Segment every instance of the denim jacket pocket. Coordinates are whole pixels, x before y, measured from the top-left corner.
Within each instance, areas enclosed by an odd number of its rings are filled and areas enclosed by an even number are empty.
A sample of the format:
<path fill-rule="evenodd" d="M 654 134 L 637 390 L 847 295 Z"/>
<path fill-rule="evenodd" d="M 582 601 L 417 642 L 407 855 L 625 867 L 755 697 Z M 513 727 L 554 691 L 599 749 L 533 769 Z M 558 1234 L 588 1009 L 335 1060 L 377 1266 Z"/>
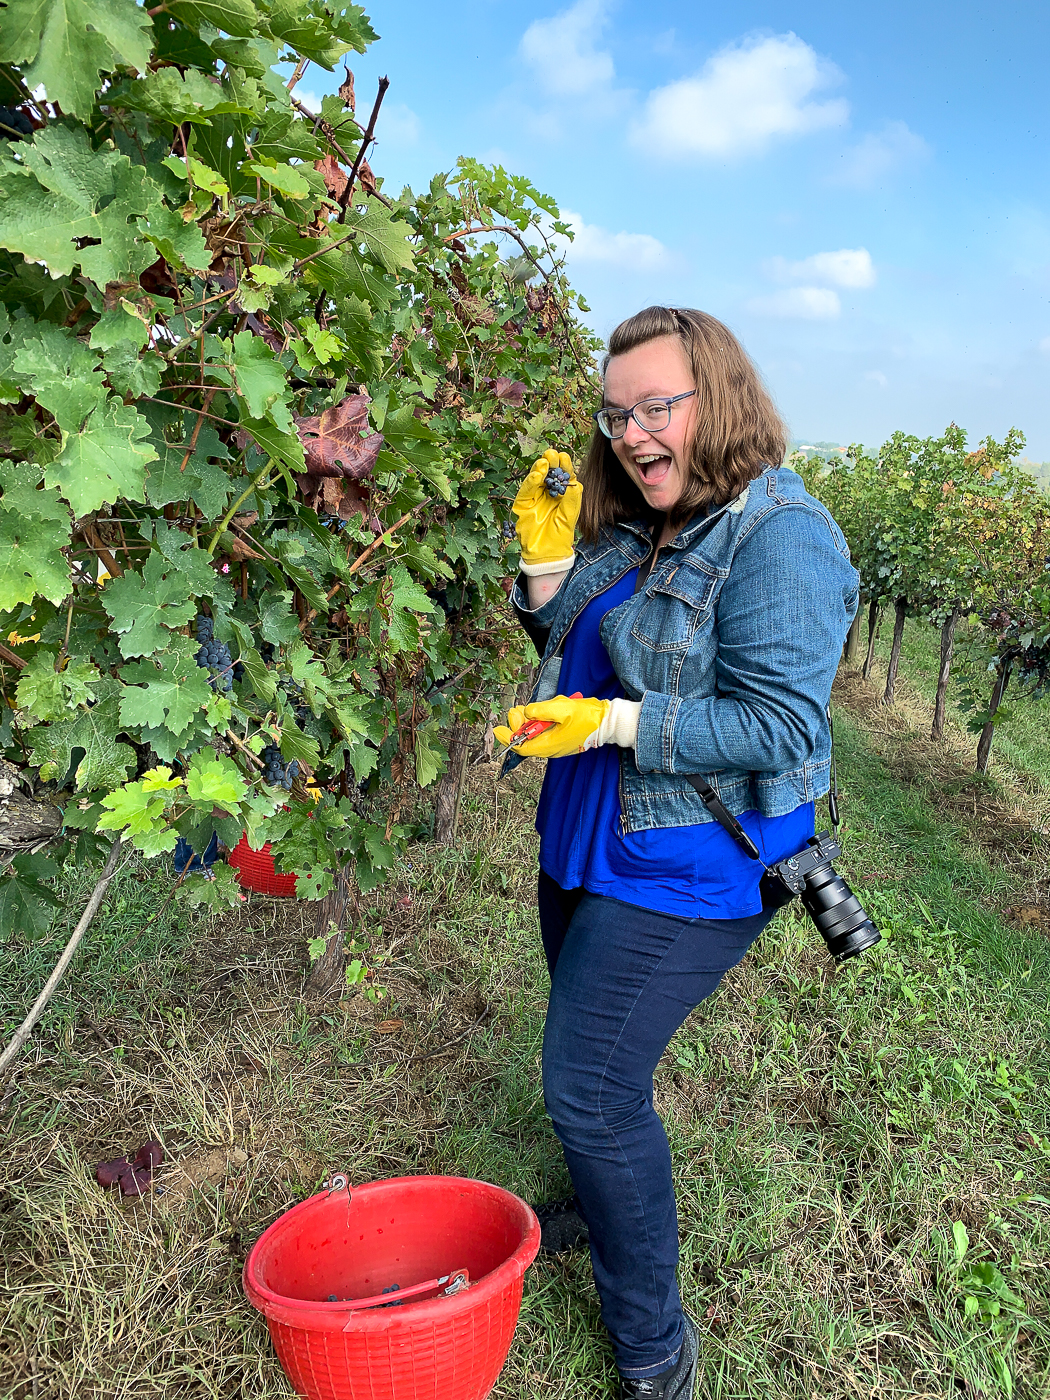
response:
<path fill-rule="evenodd" d="M 710 611 L 713 600 L 729 570 L 720 570 L 702 560 L 690 560 L 673 566 L 666 575 L 660 574 L 648 584 L 640 598 L 631 629 L 632 637 L 654 651 L 679 651 L 689 646 L 697 629 Z"/>

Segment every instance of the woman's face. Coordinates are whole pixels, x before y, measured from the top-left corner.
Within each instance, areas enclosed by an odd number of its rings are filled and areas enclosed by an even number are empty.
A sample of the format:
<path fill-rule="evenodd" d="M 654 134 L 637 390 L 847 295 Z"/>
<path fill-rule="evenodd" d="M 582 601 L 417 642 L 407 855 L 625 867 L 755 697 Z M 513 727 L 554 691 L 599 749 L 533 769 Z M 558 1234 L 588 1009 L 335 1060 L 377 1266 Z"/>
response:
<path fill-rule="evenodd" d="M 616 456 L 651 508 L 665 513 L 677 503 L 687 483 L 699 401 L 695 395 L 672 406 L 669 426 L 657 432 L 644 431 L 632 417 L 622 438 L 610 442 Z M 604 405 L 627 410 L 649 398 L 667 398 L 696 389 L 689 360 L 677 337 L 663 336 L 610 359 L 604 379 Z"/>

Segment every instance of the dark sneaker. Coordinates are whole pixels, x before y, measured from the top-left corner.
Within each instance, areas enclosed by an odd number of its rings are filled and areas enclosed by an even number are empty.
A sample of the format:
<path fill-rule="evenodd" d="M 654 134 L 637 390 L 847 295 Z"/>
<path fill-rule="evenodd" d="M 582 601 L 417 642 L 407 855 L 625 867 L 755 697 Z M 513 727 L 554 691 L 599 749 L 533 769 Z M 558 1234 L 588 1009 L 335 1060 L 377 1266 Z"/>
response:
<path fill-rule="evenodd" d="M 683 1342 L 679 1357 L 674 1366 L 654 1377 L 642 1379 L 621 1378 L 621 1400 L 692 1400 L 698 1363 L 698 1338 L 695 1326 L 686 1314 L 684 1318 Z"/>
<path fill-rule="evenodd" d="M 560 1201 L 539 1203 L 532 1207 L 539 1221 L 541 1229 L 540 1253 L 552 1255 L 562 1254 L 587 1243 L 589 1236 L 587 1226 L 580 1213 L 578 1199 L 574 1196 Z"/>

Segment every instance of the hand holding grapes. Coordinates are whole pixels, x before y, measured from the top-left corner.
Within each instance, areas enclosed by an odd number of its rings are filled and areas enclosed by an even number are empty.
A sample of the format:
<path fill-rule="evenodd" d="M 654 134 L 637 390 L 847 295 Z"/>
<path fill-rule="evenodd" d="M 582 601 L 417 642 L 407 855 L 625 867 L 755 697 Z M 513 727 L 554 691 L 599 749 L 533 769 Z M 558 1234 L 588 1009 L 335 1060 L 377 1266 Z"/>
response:
<path fill-rule="evenodd" d="M 574 562 L 573 540 L 582 501 L 582 486 L 576 477 L 569 455 L 548 449 L 533 465 L 518 492 L 512 507 L 517 520 L 517 533 L 521 546 L 521 568 L 523 573 L 534 576 L 567 571 Z"/>

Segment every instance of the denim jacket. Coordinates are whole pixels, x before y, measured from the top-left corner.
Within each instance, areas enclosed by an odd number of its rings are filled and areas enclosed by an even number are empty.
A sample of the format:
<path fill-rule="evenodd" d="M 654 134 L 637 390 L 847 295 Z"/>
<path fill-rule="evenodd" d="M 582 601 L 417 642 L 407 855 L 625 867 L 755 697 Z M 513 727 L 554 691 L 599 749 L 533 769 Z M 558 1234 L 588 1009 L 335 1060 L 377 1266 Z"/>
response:
<path fill-rule="evenodd" d="M 683 774 L 703 773 L 732 814 L 752 809 L 773 817 L 823 796 L 829 789 L 830 741 L 826 709 L 846 634 L 858 607 L 858 578 L 842 533 L 826 509 L 807 492 L 795 471 L 769 467 L 731 503 L 689 521 L 661 552 L 642 589 L 604 616 L 599 633 L 628 698 L 641 702 L 636 749 L 621 751 L 620 794 L 622 832 L 703 823 L 713 818 Z M 587 603 L 651 555 L 652 527 L 639 519 L 605 530 L 595 544 L 578 546 L 574 567 L 556 595 L 532 611 L 520 575 L 511 594 L 514 608 L 542 657 L 532 701 L 558 695 L 561 654 L 568 631 Z M 503 766 L 506 774 L 523 759 L 512 752 Z"/>

